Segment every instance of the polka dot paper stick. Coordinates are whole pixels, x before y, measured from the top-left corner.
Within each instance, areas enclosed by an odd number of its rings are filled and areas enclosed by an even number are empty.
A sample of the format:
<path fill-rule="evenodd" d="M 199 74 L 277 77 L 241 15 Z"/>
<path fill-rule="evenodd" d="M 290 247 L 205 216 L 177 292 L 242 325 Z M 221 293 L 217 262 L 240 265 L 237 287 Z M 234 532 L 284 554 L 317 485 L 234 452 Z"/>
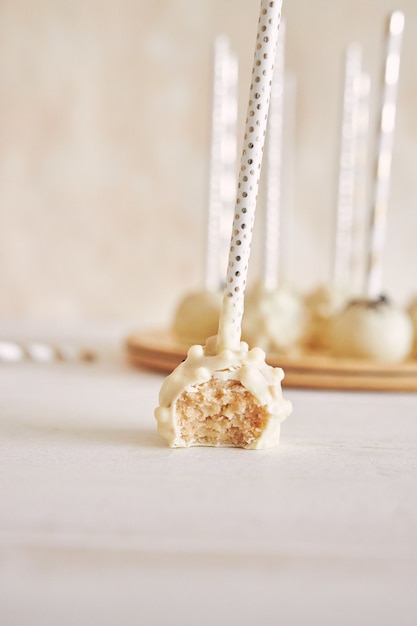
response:
<path fill-rule="evenodd" d="M 225 292 L 219 325 L 217 350 L 238 349 L 241 337 L 241 323 L 243 314 L 245 290 L 253 227 L 268 115 L 268 111 L 272 82 L 273 68 L 276 52 L 281 14 L 282 0 L 262 0 L 261 4 L 251 81 L 248 106 L 238 184 L 237 194 L 230 246 Z"/>

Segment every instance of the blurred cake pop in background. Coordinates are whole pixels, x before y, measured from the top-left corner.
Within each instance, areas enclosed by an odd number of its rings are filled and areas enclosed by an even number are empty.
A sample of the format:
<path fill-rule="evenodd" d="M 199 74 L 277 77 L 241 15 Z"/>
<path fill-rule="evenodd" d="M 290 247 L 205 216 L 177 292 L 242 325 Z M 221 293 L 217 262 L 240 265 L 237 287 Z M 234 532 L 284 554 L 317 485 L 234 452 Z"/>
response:
<path fill-rule="evenodd" d="M 284 286 L 274 289 L 269 289 L 260 282 L 248 290 L 245 305 L 245 309 L 242 326 L 242 335 L 245 341 L 251 346 L 258 346 L 269 353 L 276 353 L 297 355 L 300 351 L 300 342 L 303 336 L 305 325 L 305 312 L 301 298 L 294 291 Z"/>
<path fill-rule="evenodd" d="M 404 15 L 397 10 L 389 16 L 383 63 L 383 71 L 375 161 L 370 232 L 367 226 L 368 214 L 366 210 L 368 179 L 367 172 L 371 94 L 369 75 L 363 70 L 363 47 L 357 43 L 351 43 L 346 47 L 340 122 L 334 229 L 333 258 L 330 280 L 311 291 L 302 299 L 296 290 L 282 280 L 281 264 L 284 259 L 283 252 L 293 245 L 297 249 L 297 236 L 291 241 L 281 235 L 281 222 L 290 207 L 283 205 L 283 168 L 287 147 L 291 157 L 293 136 L 287 134 L 286 146 L 283 141 L 285 104 L 296 105 L 285 96 L 285 28 L 283 24 L 276 56 L 267 129 L 264 177 L 264 197 L 260 202 L 261 232 L 258 244 L 261 259 L 260 276 L 247 290 L 242 326 L 242 338 L 251 346 L 260 346 L 269 354 L 301 355 L 305 352 L 327 353 L 339 357 L 367 358 L 377 360 L 402 361 L 409 355 L 414 331 L 407 313 L 382 294 L 382 271 L 387 225 L 387 214 L 393 150 L 401 48 L 404 26 Z M 215 149 L 227 135 L 228 127 L 216 126 L 216 120 L 226 118 L 217 114 L 215 109 L 225 105 L 215 97 L 221 91 L 227 96 L 228 86 L 217 89 L 215 73 L 212 124 L 211 190 L 207 226 L 206 289 L 186 295 L 177 308 L 173 328 L 177 337 L 184 343 L 204 343 L 207 337 L 215 333 L 221 304 L 219 272 L 222 244 L 220 217 L 228 213 L 219 182 L 225 166 L 222 162 L 222 151 Z M 386 325 L 386 331 L 377 343 L 376 338 Z M 228 50 L 223 39 L 222 56 Z M 215 69 L 222 66 L 217 59 Z M 362 294 L 366 280 L 366 295 Z"/>
<path fill-rule="evenodd" d="M 413 328 L 411 320 L 404 310 L 382 297 L 374 301 L 366 299 L 351 300 L 342 312 L 335 316 L 331 323 L 330 336 L 332 353 L 336 356 L 342 357 L 366 359 L 388 362 L 400 362 L 409 357 L 413 341 Z"/>
<path fill-rule="evenodd" d="M 413 342 L 413 325 L 406 311 L 392 302 L 383 295 L 383 260 L 387 230 L 387 221 L 389 198 L 399 75 L 404 24 L 404 14 L 398 10 L 389 15 L 386 39 L 386 48 L 383 61 L 383 76 L 375 160 L 375 172 L 368 259 L 366 293 L 363 298 L 350 301 L 330 322 L 331 349 L 333 354 L 340 356 L 374 359 L 378 361 L 400 362 L 409 356 Z"/>

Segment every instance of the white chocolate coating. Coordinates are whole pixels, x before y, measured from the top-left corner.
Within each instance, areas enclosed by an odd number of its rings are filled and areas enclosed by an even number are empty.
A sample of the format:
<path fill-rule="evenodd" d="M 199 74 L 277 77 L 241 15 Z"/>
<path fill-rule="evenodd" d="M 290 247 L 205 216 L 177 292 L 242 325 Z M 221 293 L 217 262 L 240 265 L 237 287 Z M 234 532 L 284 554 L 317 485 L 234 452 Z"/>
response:
<path fill-rule="evenodd" d="M 370 359 L 383 362 L 401 362 L 409 356 L 413 341 L 413 328 L 411 320 L 407 313 L 401 309 L 394 306 L 385 299 L 375 301 L 359 300 L 350 302 L 343 311 L 334 317 L 331 326 L 332 351 L 335 356 Z"/>
<path fill-rule="evenodd" d="M 268 421 L 266 427 L 259 438 L 246 447 L 253 449 L 262 449 L 279 444 L 280 424 L 292 411 L 292 404 L 283 398 L 281 384 L 284 374 L 281 368 L 274 368 L 266 364 L 264 352 L 259 348 L 248 350 L 247 343 L 241 342 L 238 351 L 224 350 L 216 354 L 216 336 L 209 338 L 205 347 L 194 345 L 189 349 L 187 357 L 165 380 L 160 390 L 159 405 L 155 412 L 158 425 L 158 431 L 167 441 L 171 447 L 184 447 L 188 445 L 184 440 L 178 425 L 176 410 L 176 402 L 184 390 L 193 391 L 193 388 L 214 378 L 221 381 L 237 381 L 252 394 L 257 403 L 268 410 Z M 215 443 L 208 445 L 223 445 Z"/>
<path fill-rule="evenodd" d="M 242 322 L 242 339 L 251 346 L 258 346 L 267 352 L 286 353 L 295 353 L 299 348 L 299 344 L 305 332 L 306 318 L 302 301 L 299 296 L 285 286 L 272 290 L 266 289 L 261 283 L 248 291 L 245 300 L 245 309 Z"/>
<path fill-rule="evenodd" d="M 178 306 L 174 316 L 173 327 L 173 331 L 178 340 L 188 346 L 196 344 L 204 345 L 208 337 L 216 334 L 218 330 L 220 311 L 222 305 L 223 293 L 214 291 L 198 291 L 186 295 L 181 301 Z"/>
<path fill-rule="evenodd" d="M 318 350 L 328 350 L 331 342 L 329 335 L 331 319 L 343 309 L 350 295 L 347 289 L 337 288 L 329 285 L 327 286 L 320 286 L 305 297 L 305 308 L 307 320 L 304 342 L 307 349 Z"/>

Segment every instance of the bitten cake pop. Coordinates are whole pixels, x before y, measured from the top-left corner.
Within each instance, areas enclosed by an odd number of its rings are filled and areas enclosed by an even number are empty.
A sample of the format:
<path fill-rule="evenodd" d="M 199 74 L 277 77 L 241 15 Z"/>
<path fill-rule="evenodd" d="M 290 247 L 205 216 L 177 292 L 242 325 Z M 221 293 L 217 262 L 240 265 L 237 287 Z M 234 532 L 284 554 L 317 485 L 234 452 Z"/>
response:
<path fill-rule="evenodd" d="M 390 15 L 387 42 L 380 120 L 372 216 L 367 286 L 367 297 L 351 301 L 333 320 L 331 326 L 332 352 L 337 356 L 367 358 L 380 361 L 399 362 L 403 360 L 410 354 L 413 338 L 412 322 L 406 312 L 396 306 L 381 294 L 383 269 L 382 263 L 385 240 L 392 153 L 395 123 L 396 100 L 400 65 L 400 54 L 404 23 L 404 15 L 397 11 Z"/>
<path fill-rule="evenodd" d="M 252 449 L 266 448 L 279 442 L 280 424 L 291 411 L 291 404 L 282 397 L 281 382 L 284 372 L 279 368 L 272 368 L 265 363 L 265 354 L 259 347 L 248 351 L 248 345 L 242 342 L 237 350 L 217 350 L 217 336 L 208 339 L 205 347 L 197 345 L 190 347 L 186 360 L 166 379 L 160 393 L 160 405 L 156 412 L 159 433 L 165 438 L 171 447 L 206 446 L 231 446 Z"/>
<path fill-rule="evenodd" d="M 228 241 L 230 237 L 230 226 L 235 198 L 236 178 L 236 143 L 237 101 L 237 80 L 238 66 L 236 57 L 230 50 L 228 38 L 219 34 L 214 43 L 213 80 L 209 183 L 204 278 L 204 288 L 187 294 L 180 301 L 174 314 L 172 329 L 177 340 L 188 346 L 194 343 L 204 344 L 207 338 L 217 332 L 222 300 L 222 283 L 226 266 Z"/>
<path fill-rule="evenodd" d="M 261 5 L 241 163 L 230 247 L 225 291 L 217 336 L 210 338 L 205 347 L 193 346 L 189 349 L 187 357 L 164 382 L 160 391 L 159 406 L 155 412 L 159 431 L 171 447 L 200 445 L 215 446 L 233 446 L 247 448 L 264 448 L 279 443 L 280 422 L 291 412 L 291 404 L 282 397 L 281 383 L 283 371 L 266 365 L 264 352 L 257 347 L 249 351 L 246 343 L 240 341 L 243 304 L 263 149 L 272 74 L 280 19 L 281 1 L 262 0 Z"/>

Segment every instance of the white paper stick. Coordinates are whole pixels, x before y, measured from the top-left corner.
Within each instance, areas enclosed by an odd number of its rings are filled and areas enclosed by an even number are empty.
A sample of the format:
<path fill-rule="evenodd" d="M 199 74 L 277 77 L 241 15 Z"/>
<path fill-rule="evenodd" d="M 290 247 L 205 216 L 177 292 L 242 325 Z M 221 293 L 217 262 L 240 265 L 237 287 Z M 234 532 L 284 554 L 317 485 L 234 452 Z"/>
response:
<path fill-rule="evenodd" d="M 236 197 L 237 167 L 237 135 L 238 103 L 238 63 L 237 56 L 230 52 L 228 59 L 226 75 L 227 89 L 227 97 L 224 104 L 224 133 L 222 139 L 221 153 L 222 169 L 220 185 L 221 202 L 222 206 L 220 220 L 220 238 L 221 244 L 219 264 L 219 289 L 223 286 L 227 267 L 230 237 L 230 225 L 233 219 L 233 214 Z"/>
<path fill-rule="evenodd" d="M 387 45 L 383 77 L 383 85 L 379 127 L 379 141 L 377 153 L 374 186 L 374 193 L 371 223 L 369 263 L 368 271 L 367 292 L 368 298 L 374 299 L 381 295 L 383 278 L 383 254 L 385 245 L 389 194 L 391 178 L 391 170 L 395 125 L 401 49 L 405 22 L 404 13 L 395 10 L 390 16 L 388 28 Z"/>
<path fill-rule="evenodd" d="M 360 80 L 359 106 L 358 113 L 358 126 L 356 152 L 355 196 L 353 226 L 352 233 L 352 259 L 351 264 L 352 286 L 354 293 L 363 293 L 363 278 L 365 238 L 368 234 L 365 230 L 365 217 L 368 198 L 367 194 L 368 172 L 368 154 L 369 134 L 371 81 L 369 74 L 362 72 Z"/>
<path fill-rule="evenodd" d="M 337 196 L 337 208 L 335 246 L 333 274 L 333 282 L 335 286 L 342 287 L 349 286 L 351 281 L 351 268 L 353 216 L 355 201 L 355 187 L 359 105 L 360 97 L 360 87 L 362 56 L 362 47 L 356 43 L 351 43 L 346 50 L 341 128 L 340 145 L 339 172 Z"/>
<path fill-rule="evenodd" d="M 230 220 L 230 214 L 233 209 L 236 174 L 236 132 L 237 110 L 237 58 L 231 53 L 228 37 L 220 35 L 214 40 L 213 81 L 210 163 L 206 247 L 204 283 L 207 290 L 214 291 L 219 290 L 224 278 L 225 258 L 224 214 L 228 214 Z"/>
<path fill-rule="evenodd" d="M 264 227 L 263 269 L 262 273 L 264 286 L 271 291 L 277 287 L 279 278 L 280 239 L 281 221 L 282 173 L 283 130 L 285 65 L 285 24 L 281 21 L 280 34 L 278 41 L 274 68 L 267 129 L 265 162 L 266 188 Z"/>
<path fill-rule="evenodd" d="M 252 234 L 266 131 L 273 70 L 280 23 L 282 0 L 261 0 L 260 11 L 251 82 L 240 169 L 227 272 L 225 291 L 219 325 L 217 350 L 239 349 L 241 334 L 241 323 L 244 306 L 244 299 Z"/>
<path fill-rule="evenodd" d="M 283 130 L 283 153 L 285 157 L 282 163 L 282 200 L 281 204 L 283 208 L 280 215 L 279 259 L 278 272 L 278 283 L 291 284 L 291 269 L 294 265 L 295 246 L 293 245 L 294 239 L 294 201 L 295 179 L 295 161 L 296 157 L 295 142 L 297 87 L 296 75 L 291 72 L 286 71 L 285 76 Z"/>

